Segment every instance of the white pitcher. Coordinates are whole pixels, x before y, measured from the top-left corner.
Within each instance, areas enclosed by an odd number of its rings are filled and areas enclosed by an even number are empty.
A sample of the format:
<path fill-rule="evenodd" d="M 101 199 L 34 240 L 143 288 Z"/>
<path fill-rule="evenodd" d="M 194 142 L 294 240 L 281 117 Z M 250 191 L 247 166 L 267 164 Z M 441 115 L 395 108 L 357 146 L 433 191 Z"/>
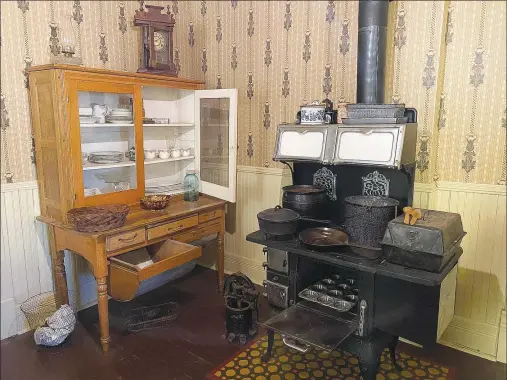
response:
<path fill-rule="evenodd" d="M 110 107 L 106 105 L 92 104 L 92 111 L 93 117 L 99 118 L 100 119 L 99 123 L 105 123 L 105 117 L 110 111 Z"/>

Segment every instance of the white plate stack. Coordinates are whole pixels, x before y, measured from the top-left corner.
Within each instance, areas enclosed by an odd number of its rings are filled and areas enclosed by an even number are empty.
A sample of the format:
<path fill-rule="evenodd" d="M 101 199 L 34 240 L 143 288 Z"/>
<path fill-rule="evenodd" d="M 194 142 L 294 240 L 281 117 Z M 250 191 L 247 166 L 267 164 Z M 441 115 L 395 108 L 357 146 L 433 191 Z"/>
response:
<path fill-rule="evenodd" d="M 133 117 L 132 112 L 130 109 L 120 108 L 115 108 L 111 110 L 111 111 L 106 117 L 106 122 L 114 124 L 131 124 L 133 121 Z"/>
<path fill-rule="evenodd" d="M 181 192 L 183 191 L 183 184 L 181 183 L 156 183 L 154 182 L 150 184 L 146 183 L 145 189 L 145 193 L 148 194 L 161 194 Z"/>
<path fill-rule="evenodd" d="M 79 110 L 79 115 L 80 123 L 83 124 L 92 124 L 97 122 L 97 118 L 93 117 L 92 114 L 92 108 L 88 107 L 80 107 Z"/>

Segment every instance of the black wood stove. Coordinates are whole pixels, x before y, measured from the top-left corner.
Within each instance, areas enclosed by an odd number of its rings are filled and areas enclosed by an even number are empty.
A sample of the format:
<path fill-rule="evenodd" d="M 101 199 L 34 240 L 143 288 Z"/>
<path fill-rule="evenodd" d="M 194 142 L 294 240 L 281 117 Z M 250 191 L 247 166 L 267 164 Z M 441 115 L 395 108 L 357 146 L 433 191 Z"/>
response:
<path fill-rule="evenodd" d="M 269 303 L 282 311 L 264 323 L 268 333 L 268 348 L 263 360 L 269 360 L 275 332 L 281 335 L 285 344 L 303 352 L 312 346 L 328 351 L 339 347 L 358 356 L 363 380 L 375 380 L 381 352 L 389 346 L 392 360 L 396 366 L 395 349 L 400 336 L 421 345 L 434 345 L 454 315 L 454 302 L 458 259 L 463 252 L 460 247 L 438 274 L 386 262 L 378 249 L 346 245 L 324 253 L 302 244 L 297 234 L 283 239 L 257 231 L 247 235 L 246 240 L 265 246 L 267 277 L 265 284 Z M 297 124 L 278 125 L 274 159 L 283 162 L 293 162 L 293 185 L 313 185 L 325 189 L 328 201 L 317 219 L 299 219 L 298 232 L 311 227 L 341 227 L 344 223 L 348 206 L 344 198 L 355 196 L 385 196 L 398 200 L 398 213 L 406 206 L 412 206 L 417 134 L 417 113 L 415 109 L 405 109 L 403 104 L 384 104 L 384 69 L 388 14 L 388 1 L 359 1 L 358 39 L 357 104 L 346 106 L 347 116 L 340 107 L 338 112 L 340 124 L 333 124 L 333 117 L 325 119 L 326 114 L 333 114 L 331 102 L 327 99 L 319 106 L 302 108 Z"/>
<path fill-rule="evenodd" d="M 330 352 L 339 347 L 358 356 L 362 375 L 365 380 L 375 379 L 381 353 L 388 346 L 395 367 L 395 348 L 400 337 L 425 346 L 435 344 L 453 317 L 457 268 L 457 262 L 462 253 L 461 248 L 438 274 L 394 264 L 384 261 L 380 248 L 346 245 L 324 252 L 304 245 L 299 238 L 299 232 L 312 227 L 342 228 L 346 217 L 346 198 L 359 195 L 386 196 L 398 201 L 397 216 L 405 206 L 411 206 L 413 197 L 416 124 L 385 123 L 381 125 L 332 125 L 322 126 L 278 125 L 275 161 L 293 161 L 292 174 L 294 185 L 314 185 L 326 190 L 327 200 L 319 219 L 299 218 L 297 234 L 287 236 L 276 236 L 257 231 L 247 235 L 246 240 L 262 245 L 267 256 L 267 277 L 265 283 L 269 303 L 282 311 L 264 323 L 268 333 L 268 349 L 263 359 L 269 361 L 275 333 L 279 333 L 287 346 L 305 352 L 310 345 Z M 321 145 L 308 147 L 308 140 Z M 367 151 L 367 146 L 375 146 L 374 152 Z M 346 148 L 353 140 L 355 149 Z"/>
<path fill-rule="evenodd" d="M 268 348 L 263 360 L 269 360 L 275 332 L 281 334 L 285 345 L 304 352 L 311 346 L 330 351 L 338 347 L 358 356 L 364 380 L 375 379 L 381 353 L 387 346 L 390 350 L 392 361 L 396 367 L 395 350 L 399 337 L 424 345 L 435 344 L 452 317 L 454 311 L 441 308 L 442 303 L 453 304 L 456 275 L 456 265 L 461 253 L 454 256 L 440 273 L 433 273 L 388 263 L 382 257 L 345 246 L 330 252 L 323 252 L 311 249 L 301 243 L 297 235 L 280 238 L 257 231 L 246 236 L 247 240 L 264 246 L 268 261 L 263 265 L 267 270 L 266 288 L 269 303 L 273 306 L 280 308 L 281 312 L 264 323 L 268 333 Z M 400 207 L 412 204 L 414 166 L 408 166 L 398 169 L 363 166 L 325 166 L 314 163 L 294 163 L 294 184 L 308 184 L 313 182 L 314 173 L 325 168 L 329 176 L 336 179 L 333 187 L 336 197 L 328 202 L 329 218 L 320 220 L 304 219 L 299 220 L 298 232 L 310 227 L 323 226 L 340 226 L 343 220 L 343 199 L 350 195 L 364 194 L 364 181 L 375 177 L 382 182 L 375 186 L 389 183 L 389 196 L 400 200 Z M 353 307 L 346 312 L 323 305 L 308 298 L 305 294 L 316 285 L 325 285 L 327 280 L 332 285 L 319 294 L 315 292 L 315 297 L 323 296 L 333 289 L 338 289 L 341 295 L 355 301 Z"/>

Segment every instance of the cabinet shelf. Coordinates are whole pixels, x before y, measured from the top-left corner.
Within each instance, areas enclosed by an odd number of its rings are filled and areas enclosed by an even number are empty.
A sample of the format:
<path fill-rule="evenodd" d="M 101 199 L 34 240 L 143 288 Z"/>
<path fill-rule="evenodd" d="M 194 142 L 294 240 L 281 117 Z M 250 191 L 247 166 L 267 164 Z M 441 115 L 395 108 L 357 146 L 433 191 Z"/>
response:
<path fill-rule="evenodd" d="M 123 167 L 135 166 L 135 161 L 123 161 L 118 163 L 106 164 L 100 164 L 88 163 L 83 166 L 83 170 L 87 171 L 88 170 L 108 169 L 112 168 Z M 166 162 L 179 161 L 186 160 L 190 160 L 195 158 L 195 156 L 188 156 L 186 157 L 173 158 L 163 159 L 159 159 L 145 160 L 143 164 L 147 165 Z"/>
<path fill-rule="evenodd" d="M 170 123 L 166 124 L 156 123 L 146 123 L 148 124 L 143 124 L 144 127 L 194 127 L 195 125 L 196 124 L 188 123 Z"/>
<path fill-rule="evenodd" d="M 82 123 L 80 125 L 81 128 L 96 128 L 125 127 L 133 127 L 134 123 L 132 122 L 130 123 Z"/>
<path fill-rule="evenodd" d="M 129 123 L 81 123 L 80 126 L 82 128 L 101 128 L 122 127 L 130 127 L 135 126 L 133 122 Z M 164 124 L 160 123 L 146 123 L 142 125 L 145 127 L 193 127 L 196 125 L 192 123 L 168 123 Z"/>
<path fill-rule="evenodd" d="M 145 165 L 148 164 L 152 164 L 166 162 L 178 161 L 194 159 L 196 157 L 194 156 L 188 156 L 184 157 L 175 158 L 161 159 L 144 160 Z"/>

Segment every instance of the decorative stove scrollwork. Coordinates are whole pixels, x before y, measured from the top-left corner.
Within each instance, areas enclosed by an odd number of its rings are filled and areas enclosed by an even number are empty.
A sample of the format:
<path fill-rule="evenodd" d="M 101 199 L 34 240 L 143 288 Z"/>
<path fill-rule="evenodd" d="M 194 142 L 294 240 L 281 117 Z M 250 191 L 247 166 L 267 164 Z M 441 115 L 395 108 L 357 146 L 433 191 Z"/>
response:
<path fill-rule="evenodd" d="M 319 187 L 324 188 L 329 199 L 333 201 L 337 200 L 336 191 L 336 175 L 330 170 L 325 167 L 323 167 L 316 171 L 313 175 L 313 185 Z"/>
<path fill-rule="evenodd" d="M 363 185 L 363 195 L 382 196 L 389 196 L 389 186 L 390 180 L 386 178 L 382 173 L 381 175 L 378 171 L 374 171 L 366 176 L 367 177 L 362 177 Z"/>

